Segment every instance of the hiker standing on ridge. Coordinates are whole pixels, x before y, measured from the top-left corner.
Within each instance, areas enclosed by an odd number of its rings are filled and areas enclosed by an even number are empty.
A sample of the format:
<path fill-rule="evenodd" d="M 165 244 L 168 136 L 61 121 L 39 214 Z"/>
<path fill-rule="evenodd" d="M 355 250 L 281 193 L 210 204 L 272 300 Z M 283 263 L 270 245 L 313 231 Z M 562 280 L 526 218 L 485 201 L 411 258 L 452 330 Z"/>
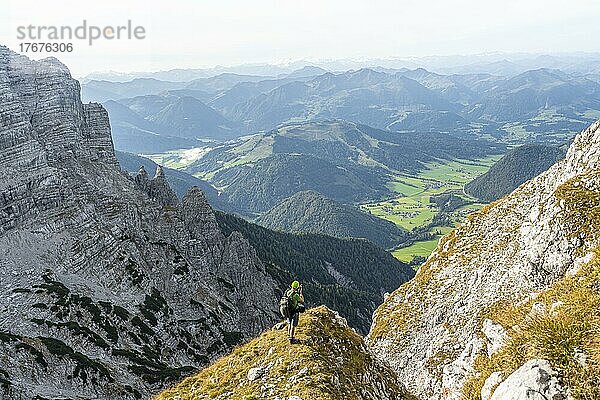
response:
<path fill-rule="evenodd" d="M 299 322 L 299 313 L 304 312 L 305 308 L 304 303 L 304 298 L 302 292 L 302 287 L 298 281 L 293 281 L 290 288 L 285 293 L 280 302 L 280 311 L 283 317 L 286 318 L 289 325 L 288 332 L 289 339 L 291 344 L 295 343 L 294 334 Z"/>

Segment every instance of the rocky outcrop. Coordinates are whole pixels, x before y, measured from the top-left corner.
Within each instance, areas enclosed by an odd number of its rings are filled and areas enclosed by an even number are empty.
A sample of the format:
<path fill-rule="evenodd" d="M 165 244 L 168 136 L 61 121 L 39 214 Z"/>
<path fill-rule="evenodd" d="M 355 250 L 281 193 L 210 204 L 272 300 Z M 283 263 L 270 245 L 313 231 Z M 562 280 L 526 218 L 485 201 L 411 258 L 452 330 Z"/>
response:
<path fill-rule="evenodd" d="M 553 370 L 548 361 L 535 359 L 527 362 L 513 373 L 494 390 L 492 396 L 484 400 L 566 400 L 568 394 L 561 386 L 557 372 Z"/>
<path fill-rule="evenodd" d="M 154 178 L 150 180 L 148 174 L 142 165 L 138 173 L 135 177 L 134 175 L 134 180 L 140 189 L 144 191 L 152 198 L 164 206 L 175 207 L 178 203 L 178 199 L 176 194 L 167 181 L 165 175 L 161 166 L 157 166 Z"/>
<path fill-rule="evenodd" d="M 548 313 L 546 304 L 530 304 L 535 296 L 570 276 L 576 277 L 582 267 L 589 263 L 598 244 L 600 193 L 598 178 L 600 170 L 600 120 L 577 136 L 565 158 L 546 172 L 524 184 L 511 194 L 470 217 L 463 225 L 442 239 L 437 249 L 418 272 L 415 278 L 390 295 L 375 313 L 374 323 L 368 338 L 369 346 L 382 360 L 386 360 L 410 390 L 421 398 L 456 400 L 460 398 L 466 382 L 478 373 L 475 369 L 476 359 L 485 362 L 505 345 L 507 338 L 507 328 L 517 338 L 518 332 Z M 520 326 L 502 325 L 491 317 L 498 309 L 518 310 L 525 316 Z M 520 309 L 520 304 L 526 304 L 530 311 Z M 548 323 L 560 324 L 555 318 Z M 590 288 L 597 284 L 591 279 Z"/>
<path fill-rule="evenodd" d="M 114 154 L 106 111 L 98 104 L 82 105 L 79 95 L 80 87 L 63 64 L 52 58 L 34 62 L 0 46 L 0 246 L 0 398 L 62 398 L 142 399 L 199 367 L 276 321 L 275 284 L 247 241 L 239 233 L 224 237 L 202 192 L 193 188 L 179 204 L 160 171 L 150 180 L 144 170 L 134 179 L 120 171 Z"/>
<path fill-rule="evenodd" d="M 288 342 L 286 330 L 279 324 L 252 341 L 238 348 L 231 354 L 218 360 L 209 367 L 157 396 L 155 400 L 240 399 L 251 399 L 310 400 L 315 399 L 332 400 L 351 399 L 374 400 L 407 400 L 412 398 L 396 380 L 393 372 L 369 353 L 362 338 L 349 328 L 345 320 L 327 308 L 322 306 L 309 310 L 301 315 L 297 335 L 299 342 L 292 345 Z"/>

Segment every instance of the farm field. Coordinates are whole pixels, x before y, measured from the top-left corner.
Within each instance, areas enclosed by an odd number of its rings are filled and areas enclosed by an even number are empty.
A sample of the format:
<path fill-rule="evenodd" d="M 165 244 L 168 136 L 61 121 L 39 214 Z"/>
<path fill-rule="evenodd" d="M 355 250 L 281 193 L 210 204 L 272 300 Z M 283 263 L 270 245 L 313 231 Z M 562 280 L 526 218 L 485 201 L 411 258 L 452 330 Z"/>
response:
<path fill-rule="evenodd" d="M 398 196 L 385 201 L 360 205 L 363 210 L 377 216 L 391 221 L 409 231 L 430 225 L 438 212 L 437 206 L 430 201 L 431 196 L 450 192 L 470 203 L 460 207 L 450 213 L 450 226 L 438 226 L 431 228 L 430 233 L 435 235 L 433 239 L 416 242 L 410 246 L 392 251 L 393 255 L 402 261 L 409 262 L 415 257 L 428 257 L 435 248 L 440 238 L 462 222 L 468 214 L 477 210 L 484 206 L 462 192 L 464 185 L 476 177 L 484 173 L 501 157 L 495 156 L 479 160 L 455 160 L 448 162 L 439 162 L 428 164 L 426 169 L 414 176 L 408 175 L 396 175 L 388 185 Z"/>
<path fill-rule="evenodd" d="M 416 257 L 428 257 L 435 248 L 440 238 L 462 222 L 468 214 L 481 208 L 484 204 L 477 204 L 475 200 L 463 192 L 464 185 L 485 172 L 502 156 L 497 155 L 477 160 L 456 159 L 451 161 L 441 160 L 427 164 L 425 169 L 417 174 L 396 174 L 387 184 L 395 196 L 383 201 L 359 205 L 362 210 L 393 222 L 398 226 L 409 231 L 429 226 L 439 212 L 437 205 L 431 202 L 431 196 L 447 193 L 451 193 L 468 203 L 446 214 L 447 218 L 445 225 L 431 227 L 428 232 L 429 236 L 426 240 L 418 241 L 409 246 L 392 250 L 393 256 L 404 262 L 410 262 Z M 156 163 L 177 169 L 184 169 L 211 149 L 210 145 L 205 147 L 186 150 L 175 150 L 159 154 L 145 155 Z M 230 167 L 237 164 L 242 164 L 260 159 L 269 154 L 271 143 L 266 139 L 259 141 L 249 140 L 245 145 L 249 147 L 244 149 L 243 156 L 228 161 L 224 166 Z M 210 179 L 214 172 L 197 176 L 203 179 Z"/>

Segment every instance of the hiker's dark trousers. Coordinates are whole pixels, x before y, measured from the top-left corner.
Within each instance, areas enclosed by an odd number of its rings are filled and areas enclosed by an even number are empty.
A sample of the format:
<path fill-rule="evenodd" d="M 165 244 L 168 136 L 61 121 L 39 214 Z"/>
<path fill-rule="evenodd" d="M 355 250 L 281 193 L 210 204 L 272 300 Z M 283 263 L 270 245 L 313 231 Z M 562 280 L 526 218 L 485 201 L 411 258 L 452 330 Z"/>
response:
<path fill-rule="evenodd" d="M 298 326 L 299 318 L 299 313 L 297 312 L 293 314 L 292 315 L 291 317 L 287 319 L 287 322 L 293 326 L 296 327 Z"/>

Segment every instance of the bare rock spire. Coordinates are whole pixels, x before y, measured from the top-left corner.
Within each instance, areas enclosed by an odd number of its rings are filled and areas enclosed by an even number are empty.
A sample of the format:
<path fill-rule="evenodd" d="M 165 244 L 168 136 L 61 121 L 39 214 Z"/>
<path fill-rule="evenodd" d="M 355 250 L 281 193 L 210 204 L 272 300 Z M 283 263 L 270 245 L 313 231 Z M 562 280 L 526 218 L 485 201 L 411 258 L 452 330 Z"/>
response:
<path fill-rule="evenodd" d="M 165 175 L 162 166 L 158 165 L 157 166 L 155 174 L 154 179 L 161 179 L 165 178 Z"/>

